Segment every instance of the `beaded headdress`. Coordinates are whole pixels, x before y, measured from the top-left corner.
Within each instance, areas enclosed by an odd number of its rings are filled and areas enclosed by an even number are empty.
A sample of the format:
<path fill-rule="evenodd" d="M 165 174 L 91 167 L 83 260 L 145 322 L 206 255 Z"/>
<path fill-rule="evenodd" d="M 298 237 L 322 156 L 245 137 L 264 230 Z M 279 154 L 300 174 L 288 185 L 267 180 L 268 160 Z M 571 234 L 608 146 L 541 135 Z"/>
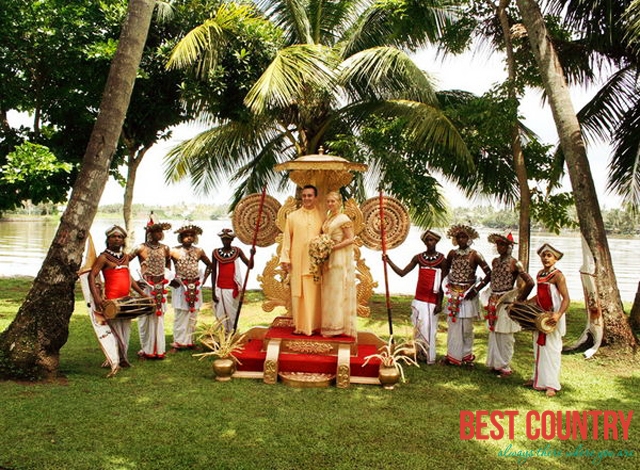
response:
<path fill-rule="evenodd" d="M 468 237 L 470 242 L 478 238 L 479 236 L 477 231 L 473 227 L 466 225 L 462 224 L 458 224 L 450 227 L 447 233 L 447 237 L 451 238 L 453 246 L 457 246 L 458 244 L 456 238 L 461 233 L 465 233 Z"/>
<path fill-rule="evenodd" d="M 489 243 L 495 244 L 498 240 L 500 240 L 512 245 L 517 244 L 515 241 L 513 236 L 511 232 L 505 232 L 505 234 L 501 234 L 495 233 L 490 234 L 487 239 L 488 239 Z"/>

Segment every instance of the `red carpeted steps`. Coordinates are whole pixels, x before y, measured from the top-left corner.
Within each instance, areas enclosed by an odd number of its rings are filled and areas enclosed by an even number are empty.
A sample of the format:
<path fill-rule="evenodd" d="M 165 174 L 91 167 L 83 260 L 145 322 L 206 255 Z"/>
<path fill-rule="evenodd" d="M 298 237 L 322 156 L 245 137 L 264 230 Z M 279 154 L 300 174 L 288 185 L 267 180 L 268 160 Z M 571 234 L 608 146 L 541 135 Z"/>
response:
<path fill-rule="evenodd" d="M 348 387 L 350 383 L 371 384 L 379 384 L 378 377 L 379 361 L 373 359 L 363 368 L 366 357 L 376 352 L 385 343 L 372 333 L 358 332 L 358 338 L 343 336 L 326 338 L 317 333 L 311 336 L 294 335 L 292 319 L 288 317 L 277 317 L 269 328 L 261 327 L 252 328 L 247 334 L 248 340 L 243 351 L 236 355 L 240 363 L 234 376 L 238 378 L 261 378 L 267 383 L 276 383 L 279 377 L 289 384 L 297 386 L 312 386 L 316 383 L 335 380 L 338 387 Z"/>

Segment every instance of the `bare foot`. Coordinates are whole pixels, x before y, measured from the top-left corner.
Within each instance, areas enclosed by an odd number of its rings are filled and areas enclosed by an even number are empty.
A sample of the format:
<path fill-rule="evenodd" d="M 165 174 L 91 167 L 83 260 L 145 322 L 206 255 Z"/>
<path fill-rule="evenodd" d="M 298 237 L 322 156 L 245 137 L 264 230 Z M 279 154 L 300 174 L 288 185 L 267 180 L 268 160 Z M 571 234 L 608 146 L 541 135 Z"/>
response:
<path fill-rule="evenodd" d="M 553 397 L 555 396 L 557 392 L 553 389 L 549 388 L 546 391 L 546 396 L 549 397 Z"/>

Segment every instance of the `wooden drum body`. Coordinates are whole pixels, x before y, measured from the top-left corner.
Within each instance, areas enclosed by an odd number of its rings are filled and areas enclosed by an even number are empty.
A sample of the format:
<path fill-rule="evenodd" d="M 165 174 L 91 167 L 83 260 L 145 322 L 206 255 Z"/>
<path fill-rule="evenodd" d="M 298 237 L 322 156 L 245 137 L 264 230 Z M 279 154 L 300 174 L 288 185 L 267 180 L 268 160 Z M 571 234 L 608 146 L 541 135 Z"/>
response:
<path fill-rule="evenodd" d="M 507 306 L 507 310 L 509 317 L 520 325 L 523 330 L 536 331 L 547 334 L 551 333 L 555 330 L 556 326 L 555 324 L 550 324 L 551 312 L 545 312 L 539 305 L 523 302 L 513 302 Z"/>
<path fill-rule="evenodd" d="M 125 297 L 117 299 L 111 299 L 106 301 L 104 306 L 103 313 L 104 317 L 108 320 L 128 318 L 134 318 L 141 315 L 146 315 L 154 313 L 156 310 L 156 304 L 154 299 L 149 297 Z"/>

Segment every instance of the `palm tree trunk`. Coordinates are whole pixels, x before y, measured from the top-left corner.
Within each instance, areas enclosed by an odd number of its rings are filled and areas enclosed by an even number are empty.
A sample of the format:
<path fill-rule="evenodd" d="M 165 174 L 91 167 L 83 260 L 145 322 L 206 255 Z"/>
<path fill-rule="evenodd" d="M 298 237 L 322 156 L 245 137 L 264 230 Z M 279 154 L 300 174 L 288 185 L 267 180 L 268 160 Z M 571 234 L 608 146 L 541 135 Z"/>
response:
<path fill-rule="evenodd" d="M 123 216 L 126 229 L 128 233 L 128 237 L 126 239 L 128 248 L 135 238 L 134 235 L 134 228 L 132 222 L 132 212 L 133 196 L 138 169 L 146 153 L 151 147 L 144 147 L 138 150 L 132 149 L 129 155 L 127 167 L 127 177 L 125 187 L 123 205 Z"/>
<path fill-rule="evenodd" d="M 575 200 L 581 232 L 594 256 L 596 267 L 596 282 L 603 312 L 604 326 L 604 343 L 612 345 L 635 346 L 636 342 L 629 324 L 628 319 L 624 313 L 613 267 L 604 225 L 580 127 L 570 96 L 568 87 L 554 48 L 548 38 L 543 18 L 538 3 L 532 0 L 516 0 L 527 31 L 532 50 L 537 62 L 555 121 L 561 145 L 566 161 Z"/>
<path fill-rule="evenodd" d="M 531 195 L 528 183 L 528 176 L 520 138 L 517 117 L 511 130 L 511 145 L 514 167 L 518 181 L 520 192 L 519 225 L 519 246 L 518 259 L 523 263 L 524 269 L 528 270 L 529 264 L 530 242 L 530 225 Z M 510 99 L 519 103 L 515 87 L 516 86 L 517 72 L 511 37 L 511 30 L 506 10 L 512 0 L 500 0 L 497 10 L 497 14 L 502 30 L 507 58 L 508 72 L 508 91 Z"/>
<path fill-rule="evenodd" d="M 67 342 L 69 321 L 74 308 L 74 290 L 88 233 L 97 211 L 98 203 L 108 179 L 108 172 L 112 157 L 115 151 L 127 110 L 155 4 L 155 0 L 130 0 L 126 19 L 121 32 L 118 48 L 110 69 L 98 116 L 85 153 L 81 170 L 75 183 L 68 204 L 44 262 L 25 300 L 12 323 L 0 336 L 0 376 L 7 378 L 22 378 L 55 377 L 58 372 L 60 348 Z"/>

